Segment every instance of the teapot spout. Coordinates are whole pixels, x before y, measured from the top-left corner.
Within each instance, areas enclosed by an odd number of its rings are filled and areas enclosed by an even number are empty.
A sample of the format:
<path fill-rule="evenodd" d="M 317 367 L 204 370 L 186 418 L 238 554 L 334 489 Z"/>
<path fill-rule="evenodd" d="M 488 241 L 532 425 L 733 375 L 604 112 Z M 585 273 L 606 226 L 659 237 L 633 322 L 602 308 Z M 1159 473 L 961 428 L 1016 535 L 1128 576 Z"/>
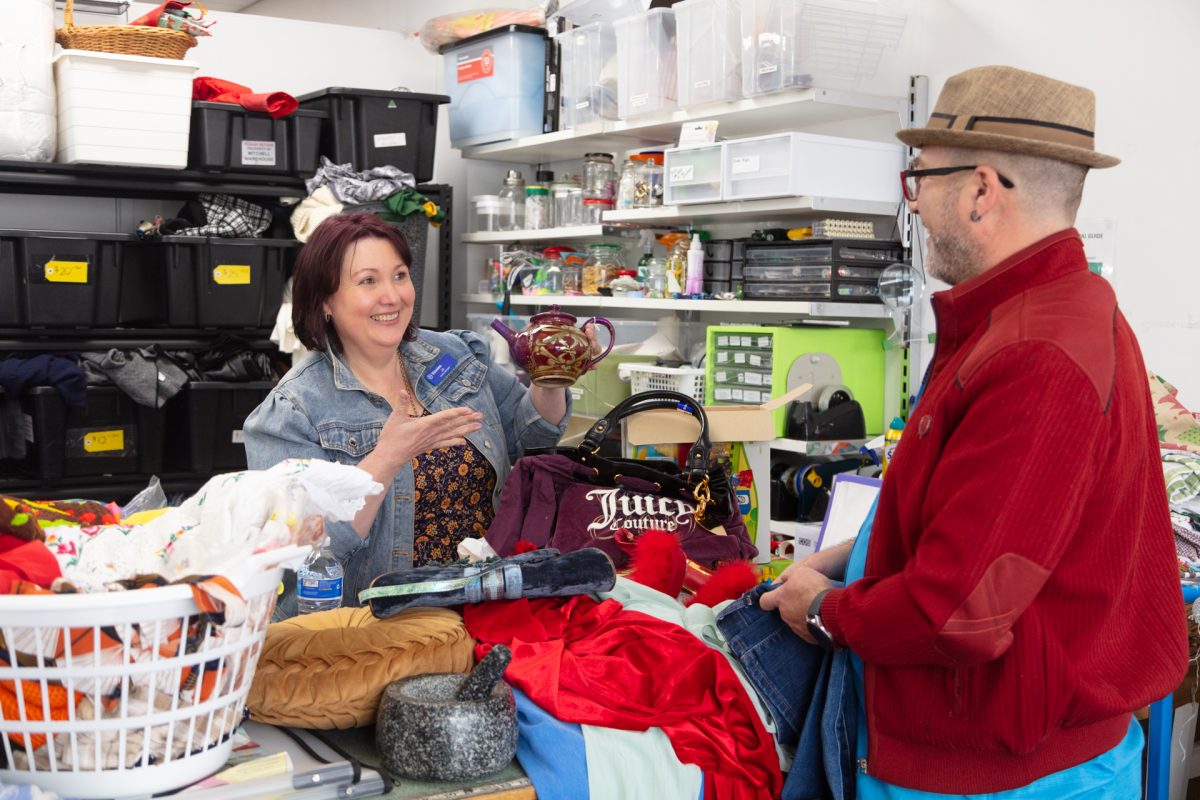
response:
<path fill-rule="evenodd" d="M 494 318 L 491 323 L 491 327 L 503 336 L 510 346 L 512 346 L 516 332 L 498 318 Z"/>

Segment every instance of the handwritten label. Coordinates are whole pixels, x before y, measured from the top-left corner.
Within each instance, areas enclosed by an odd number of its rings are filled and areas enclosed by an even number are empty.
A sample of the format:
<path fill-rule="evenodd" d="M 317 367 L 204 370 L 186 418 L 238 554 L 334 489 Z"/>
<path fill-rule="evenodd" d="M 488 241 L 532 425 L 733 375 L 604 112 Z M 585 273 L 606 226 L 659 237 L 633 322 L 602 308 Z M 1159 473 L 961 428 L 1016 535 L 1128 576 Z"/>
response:
<path fill-rule="evenodd" d="M 73 261 L 51 260 L 44 264 L 44 274 L 46 281 L 54 283 L 63 283 L 86 284 L 88 280 L 88 261 Z"/>
<path fill-rule="evenodd" d="M 125 450 L 124 441 L 124 431 L 120 429 L 112 430 L 93 431 L 84 434 L 83 441 L 83 450 L 88 453 L 95 453 L 115 451 L 121 451 Z"/>
<path fill-rule="evenodd" d="M 742 174 L 760 171 L 760 157 L 756 155 L 753 156 L 744 156 L 734 157 L 731 162 L 731 174 Z"/>
<path fill-rule="evenodd" d="M 686 165 L 673 165 L 670 170 L 670 183 L 675 184 L 694 180 L 694 165 L 688 164 Z"/>
<path fill-rule="evenodd" d="M 639 108 L 648 104 L 649 93 L 642 93 L 635 95 L 631 95 L 630 100 L 630 104 L 632 108 Z"/>
<path fill-rule="evenodd" d="M 214 268 L 212 273 L 214 282 L 219 285 L 249 285 L 251 282 L 251 269 L 250 265 L 219 265 Z"/>
<path fill-rule="evenodd" d="M 406 133 L 402 132 L 377 134 L 373 138 L 375 148 L 399 147 L 406 146 Z"/>

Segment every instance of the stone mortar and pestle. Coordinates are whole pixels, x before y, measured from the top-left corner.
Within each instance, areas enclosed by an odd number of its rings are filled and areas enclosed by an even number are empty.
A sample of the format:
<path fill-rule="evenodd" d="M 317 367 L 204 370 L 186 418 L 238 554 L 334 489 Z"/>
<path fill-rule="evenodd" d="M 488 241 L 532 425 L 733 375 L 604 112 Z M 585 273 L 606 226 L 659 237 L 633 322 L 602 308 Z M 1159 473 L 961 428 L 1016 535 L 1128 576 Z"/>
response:
<path fill-rule="evenodd" d="M 513 655 L 505 645 L 495 645 L 467 676 L 459 674 L 432 674 L 416 676 L 391 683 L 384 691 L 376 723 L 376 740 L 385 767 L 396 776 L 419 780 L 457 781 L 474 779 L 497 772 L 509 764 L 516 753 L 518 730 L 515 702 L 511 688 L 501 678 Z"/>

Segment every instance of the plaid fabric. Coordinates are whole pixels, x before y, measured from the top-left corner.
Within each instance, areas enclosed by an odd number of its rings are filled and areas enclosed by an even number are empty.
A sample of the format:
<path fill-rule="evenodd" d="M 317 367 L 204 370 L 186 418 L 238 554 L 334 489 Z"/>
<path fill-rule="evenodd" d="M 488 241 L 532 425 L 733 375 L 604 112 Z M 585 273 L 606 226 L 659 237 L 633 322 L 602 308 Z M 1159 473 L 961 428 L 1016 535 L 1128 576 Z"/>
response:
<path fill-rule="evenodd" d="M 202 194 L 197 198 L 206 213 L 206 224 L 177 231 L 177 235 L 194 236 L 210 236 L 228 238 L 260 238 L 269 226 L 272 219 L 271 213 L 265 208 L 228 195 Z"/>

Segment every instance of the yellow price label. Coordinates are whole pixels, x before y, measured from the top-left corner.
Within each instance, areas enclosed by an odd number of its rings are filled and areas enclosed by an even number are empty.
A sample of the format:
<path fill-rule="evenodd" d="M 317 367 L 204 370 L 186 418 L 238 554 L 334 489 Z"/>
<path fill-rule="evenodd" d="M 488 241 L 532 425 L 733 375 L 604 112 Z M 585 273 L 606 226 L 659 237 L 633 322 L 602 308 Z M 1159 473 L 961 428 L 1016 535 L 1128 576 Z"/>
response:
<path fill-rule="evenodd" d="M 223 285 L 249 285 L 251 282 L 251 269 L 250 265 L 218 265 L 213 270 L 213 279 L 216 284 Z"/>
<path fill-rule="evenodd" d="M 94 453 L 124 450 L 124 433 L 122 429 L 87 432 L 83 436 L 83 447 L 86 453 Z"/>
<path fill-rule="evenodd" d="M 50 260 L 44 264 L 44 275 L 47 282 L 86 284 L 88 280 L 88 261 L 72 261 Z"/>

